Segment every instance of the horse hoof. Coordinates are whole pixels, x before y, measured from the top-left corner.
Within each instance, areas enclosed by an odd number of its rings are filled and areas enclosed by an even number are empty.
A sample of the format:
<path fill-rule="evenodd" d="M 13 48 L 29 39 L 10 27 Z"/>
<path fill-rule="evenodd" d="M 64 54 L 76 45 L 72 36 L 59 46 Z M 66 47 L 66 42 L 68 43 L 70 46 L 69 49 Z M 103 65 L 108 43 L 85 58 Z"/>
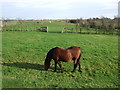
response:
<path fill-rule="evenodd" d="M 82 71 L 80 70 L 77 71 L 82 73 Z"/>
<path fill-rule="evenodd" d="M 60 72 L 63 73 L 63 71 Z"/>
<path fill-rule="evenodd" d="M 76 71 L 71 71 L 72 73 Z"/>

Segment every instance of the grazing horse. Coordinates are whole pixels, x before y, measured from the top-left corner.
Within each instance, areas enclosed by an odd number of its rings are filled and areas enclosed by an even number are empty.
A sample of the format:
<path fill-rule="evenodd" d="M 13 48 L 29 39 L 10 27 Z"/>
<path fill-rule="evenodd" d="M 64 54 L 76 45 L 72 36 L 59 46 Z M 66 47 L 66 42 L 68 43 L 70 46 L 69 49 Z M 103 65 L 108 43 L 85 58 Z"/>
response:
<path fill-rule="evenodd" d="M 81 51 L 80 47 L 75 46 L 71 46 L 73 47 L 70 47 L 66 49 L 62 49 L 58 47 L 52 48 L 47 54 L 44 64 L 45 68 L 44 66 L 45 70 L 49 70 L 48 69 L 50 66 L 50 61 L 53 59 L 55 63 L 55 68 L 54 72 L 56 72 L 57 63 L 61 69 L 61 72 L 63 72 L 63 69 L 61 64 L 60 61 L 66 62 L 70 62 L 70 61 L 74 60 L 74 68 L 72 72 L 74 72 L 76 69 L 77 65 L 79 65 L 79 70 L 77 71 L 82 72 L 81 70 L 80 59 L 81 55 Z"/>

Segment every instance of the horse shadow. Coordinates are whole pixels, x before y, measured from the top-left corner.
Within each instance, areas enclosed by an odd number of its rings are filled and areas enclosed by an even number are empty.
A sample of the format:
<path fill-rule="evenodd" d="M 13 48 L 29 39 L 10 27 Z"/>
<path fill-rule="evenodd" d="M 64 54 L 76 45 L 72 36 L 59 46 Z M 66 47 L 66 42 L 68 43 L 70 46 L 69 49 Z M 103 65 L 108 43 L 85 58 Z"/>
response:
<path fill-rule="evenodd" d="M 18 62 L 14 63 L 2 63 L 2 65 L 13 67 L 15 67 L 27 69 L 33 69 L 43 71 L 45 71 L 44 66 L 44 65 L 37 64 L 27 63 L 23 63 Z M 54 69 L 52 66 L 51 69 Z"/>

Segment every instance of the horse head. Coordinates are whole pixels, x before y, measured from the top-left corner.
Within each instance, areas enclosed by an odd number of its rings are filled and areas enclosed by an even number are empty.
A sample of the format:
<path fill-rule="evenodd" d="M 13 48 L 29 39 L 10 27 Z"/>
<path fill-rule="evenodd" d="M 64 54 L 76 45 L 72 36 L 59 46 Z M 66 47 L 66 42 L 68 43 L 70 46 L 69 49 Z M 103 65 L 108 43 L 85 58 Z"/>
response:
<path fill-rule="evenodd" d="M 44 64 L 44 69 L 47 70 L 48 70 L 50 66 L 50 61 L 52 61 L 48 58 L 46 58 Z"/>

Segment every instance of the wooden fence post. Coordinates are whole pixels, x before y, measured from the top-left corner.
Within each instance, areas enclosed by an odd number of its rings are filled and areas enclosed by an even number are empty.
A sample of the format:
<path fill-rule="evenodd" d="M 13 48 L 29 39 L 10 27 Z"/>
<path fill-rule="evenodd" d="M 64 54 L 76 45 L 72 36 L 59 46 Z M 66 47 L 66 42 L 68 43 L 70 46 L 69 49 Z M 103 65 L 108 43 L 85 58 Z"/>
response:
<path fill-rule="evenodd" d="M 78 33 L 79 23 L 76 23 L 76 33 Z"/>
<path fill-rule="evenodd" d="M 82 33 L 82 28 L 80 28 L 80 33 Z"/>

